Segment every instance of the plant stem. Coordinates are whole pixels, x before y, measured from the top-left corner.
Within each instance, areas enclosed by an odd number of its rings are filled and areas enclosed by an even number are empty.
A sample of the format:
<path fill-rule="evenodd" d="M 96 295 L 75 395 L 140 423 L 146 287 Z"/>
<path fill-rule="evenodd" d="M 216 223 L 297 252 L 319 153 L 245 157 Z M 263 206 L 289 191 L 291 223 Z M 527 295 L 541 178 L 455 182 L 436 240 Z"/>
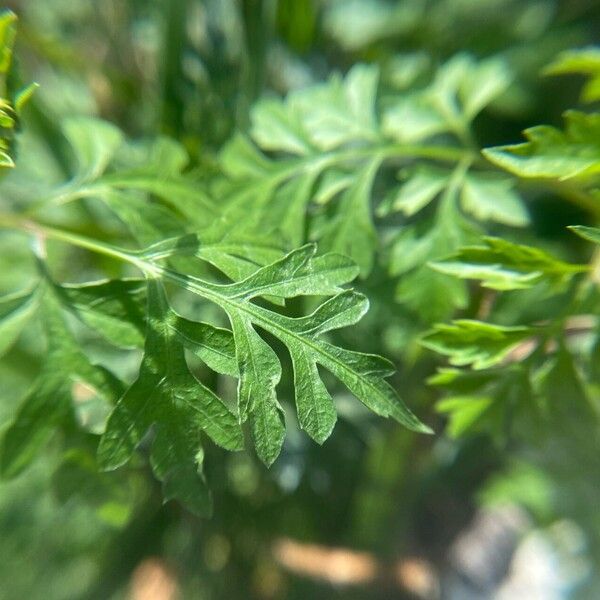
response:
<path fill-rule="evenodd" d="M 5 213 L 0 213 L 0 228 L 7 228 L 63 242 L 134 265 L 145 273 L 152 274 L 156 274 L 156 270 L 153 264 L 143 260 L 129 252 L 104 243 L 100 241 L 91 239 L 65 230 L 42 224 L 38 222 Z"/>

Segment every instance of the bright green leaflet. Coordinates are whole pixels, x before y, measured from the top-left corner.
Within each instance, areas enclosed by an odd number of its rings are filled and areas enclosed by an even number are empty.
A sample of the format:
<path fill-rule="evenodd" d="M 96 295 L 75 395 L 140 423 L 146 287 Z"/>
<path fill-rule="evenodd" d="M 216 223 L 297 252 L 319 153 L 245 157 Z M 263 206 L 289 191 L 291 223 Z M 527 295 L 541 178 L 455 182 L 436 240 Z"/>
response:
<path fill-rule="evenodd" d="M 573 179 L 584 179 L 600 173 L 600 114 L 587 114 L 572 110 L 565 113 L 565 127 L 564 132 L 554 127 L 541 125 L 525 130 L 524 134 L 528 141 L 524 143 L 490 148 L 483 151 L 485 156 L 493 163 L 520 177 L 527 178 L 551 178 L 563 181 Z"/>
<path fill-rule="evenodd" d="M 461 247 L 458 252 L 442 260 L 435 261 L 430 265 L 436 270 L 463 279 L 480 280 L 483 287 L 498 290 L 512 290 L 532 287 L 542 282 L 550 283 L 553 289 L 559 289 L 578 273 L 584 272 L 589 268 L 585 265 L 570 264 L 556 258 L 539 248 L 518 244 L 499 238 L 484 236 L 479 245 Z"/>
<path fill-rule="evenodd" d="M 484 369 L 499 363 L 507 357 L 511 350 L 521 342 L 535 334 L 535 330 L 528 327 L 510 327 L 495 325 L 474 320 L 463 319 L 454 321 L 450 324 L 437 324 L 432 331 L 424 335 L 422 339 L 422 345 L 450 357 L 450 363 L 457 366 L 470 365 L 475 369 Z"/>

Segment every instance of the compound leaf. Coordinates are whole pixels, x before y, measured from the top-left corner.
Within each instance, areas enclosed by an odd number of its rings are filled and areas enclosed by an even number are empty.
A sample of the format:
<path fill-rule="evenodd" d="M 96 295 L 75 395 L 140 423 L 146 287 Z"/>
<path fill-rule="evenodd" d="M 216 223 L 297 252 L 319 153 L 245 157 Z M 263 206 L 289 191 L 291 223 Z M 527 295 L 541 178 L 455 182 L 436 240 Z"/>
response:
<path fill-rule="evenodd" d="M 586 270 L 587 266 L 566 263 L 538 248 L 514 243 L 500 238 L 485 236 L 480 245 L 465 246 L 453 255 L 443 260 L 431 263 L 432 267 L 438 271 L 464 279 L 473 279 L 480 280 L 483 287 L 499 290 L 511 290 L 528 288 L 543 282 L 551 284 L 553 288 L 559 288 L 567 282 L 575 275 Z"/>
<path fill-rule="evenodd" d="M 521 342 L 534 334 L 534 330 L 528 327 L 522 326 L 509 327 L 491 324 L 473 320 L 462 319 L 453 321 L 449 324 L 438 324 L 434 326 L 433 330 L 423 336 L 421 343 L 428 348 L 450 357 L 450 364 L 457 366 L 471 365 L 476 369 L 484 369 L 499 363 Z"/>

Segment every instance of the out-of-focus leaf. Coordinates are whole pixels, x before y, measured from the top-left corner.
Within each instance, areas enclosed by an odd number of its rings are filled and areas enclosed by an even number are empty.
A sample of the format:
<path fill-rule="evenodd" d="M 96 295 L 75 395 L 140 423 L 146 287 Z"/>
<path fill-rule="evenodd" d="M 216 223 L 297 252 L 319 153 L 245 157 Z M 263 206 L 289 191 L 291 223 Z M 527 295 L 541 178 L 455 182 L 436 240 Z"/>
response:
<path fill-rule="evenodd" d="M 455 254 L 443 260 L 434 262 L 430 265 L 438 271 L 464 279 L 473 279 L 480 280 L 483 287 L 499 290 L 509 290 L 529 288 L 542 282 L 550 283 L 554 288 L 560 288 L 578 273 L 586 271 L 587 266 L 566 263 L 538 248 L 514 243 L 500 238 L 484 237 L 481 245 L 463 247 Z"/>
<path fill-rule="evenodd" d="M 590 47 L 562 52 L 553 62 L 544 69 L 544 74 L 551 75 L 580 74 L 584 75 L 588 78 L 581 92 L 581 100 L 584 102 L 594 102 L 600 99 L 600 49 L 594 46 Z"/>
<path fill-rule="evenodd" d="M 600 172 L 600 114 L 587 114 L 572 110 L 565 113 L 565 131 L 549 126 L 538 126 L 525 130 L 524 134 L 528 141 L 524 143 L 485 149 L 484 154 L 491 162 L 523 178 L 552 178 L 560 181 L 577 178 L 585 178 Z"/>
<path fill-rule="evenodd" d="M 480 221 L 490 220 L 512 226 L 523 227 L 529 223 L 529 217 L 518 194 L 514 191 L 515 183 L 509 178 L 471 173 L 465 177 L 461 193 L 461 204 L 464 210 L 472 214 Z"/>
<path fill-rule="evenodd" d="M 169 307 L 160 282 L 151 280 L 148 284 L 148 324 L 144 356 L 138 377 L 119 400 L 110 416 L 98 451 L 101 465 L 106 469 L 114 469 L 126 463 L 150 427 L 155 423 L 157 430 L 152 449 L 151 460 L 155 474 L 163 481 L 165 499 L 176 497 L 200 514 L 206 514 L 210 509 L 209 496 L 201 474 L 201 432 L 205 432 L 218 444 L 230 450 L 243 448 L 243 439 L 237 420 L 217 396 L 192 376 L 186 364 L 183 349 L 175 332 L 177 317 Z"/>
<path fill-rule="evenodd" d="M 37 307 L 39 302 L 39 295 L 35 290 L 22 293 L 18 293 L 6 296 L 0 298 L 0 356 L 6 352 L 13 344 Z"/>
<path fill-rule="evenodd" d="M 451 437 L 457 438 L 471 431 L 476 423 L 493 403 L 492 399 L 485 397 L 461 396 L 452 396 L 445 398 L 436 404 L 436 411 L 443 414 L 447 414 L 449 418 L 448 432 Z"/>
<path fill-rule="evenodd" d="M 4 432 L 0 444 L 0 473 L 7 478 L 15 476 L 25 469 L 41 450 L 50 437 L 58 428 L 72 428 L 76 424 L 75 404 L 78 400 L 78 385 L 92 390 L 104 400 L 105 409 L 118 398 L 122 390 L 120 383 L 104 368 L 94 365 L 82 354 L 76 341 L 67 329 L 62 316 L 59 301 L 50 288 L 43 290 L 41 315 L 48 343 L 47 357 L 35 382 L 20 404 L 13 421 Z"/>
<path fill-rule="evenodd" d="M 361 169 L 352 185 L 345 190 L 340 199 L 340 209 L 335 217 L 328 225 L 323 235 L 322 245 L 325 249 L 347 255 L 360 267 L 361 273 L 368 274 L 372 268 L 374 252 L 377 241 L 377 235 L 372 221 L 371 210 L 370 194 L 374 179 L 382 159 L 376 156 Z"/>
<path fill-rule="evenodd" d="M 476 369 L 484 369 L 502 362 L 519 343 L 535 334 L 535 330 L 524 326 L 509 327 L 496 325 L 474 320 L 461 319 L 454 321 L 450 324 L 438 324 L 434 326 L 433 330 L 423 336 L 421 343 L 425 346 L 435 351 L 450 357 L 450 364 L 458 366 L 471 365 Z"/>

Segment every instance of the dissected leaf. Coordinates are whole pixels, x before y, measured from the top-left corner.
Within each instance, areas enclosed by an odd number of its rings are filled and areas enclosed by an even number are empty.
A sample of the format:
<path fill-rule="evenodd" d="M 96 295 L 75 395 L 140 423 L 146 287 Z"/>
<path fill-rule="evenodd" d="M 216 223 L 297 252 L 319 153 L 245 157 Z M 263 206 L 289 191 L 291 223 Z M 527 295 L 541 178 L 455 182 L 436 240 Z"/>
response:
<path fill-rule="evenodd" d="M 391 364 L 379 357 L 362 354 L 333 346 L 319 337 L 326 331 L 355 323 L 367 308 L 363 297 L 339 290 L 339 286 L 356 277 L 357 269 L 350 260 L 340 255 L 330 254 L 315 257 L 315 246 L 307 245 L 262 268 L 244 280 L 229 284 L 209 283 L 165 269 L 161 269 L 162 276 L 221 306 L 228 316 L 232 325 L 239 375 L 238 400 L 240 420 L 250 420 L 258 454 L 269 465 L 279 453 L 284 433 L 283 415 L 275 397 L 275 388 L 282 372 L 277 355 L 256 331 L 258 327 L 280 339 L 289 350 L 294 366 L 296 402 L 301 426 L 318 442 L 323 442 L 329 435 L 335 421 L 335 412 L 318 376 L 317 363 L 333 374 L 360 400 L 377 414 L 391 416 L 406 426 L 417 431 L 428 431 L 405 406 L 384 378 L 393 372 Z M 300 295 L 329 295 L 338 293 L 307 317 L 291 318 L 252 303 L 253 298 L 266 294 L 288 298 Z"/>
<path fill-rule="evenodd" d="M 437 160 L 453 163 L 471 162 L 475 159 L 469 134 L 470 121 L 506 88 L 510 79 L 507 66 L 501 61 L 492 59 L 479 62 L 463 53 L 440 67 L 430 83 L 418 92 L 407 92 L 387 101 L 382 112 L 377 107 L 378 72 L 376 66 L 356 65 L 343 78 L 335 76 L 326 82 L 290 92 L 283 101 L 272 98 L 259 101 L 252 111 L 251 140 L 237 134 L 219 156 L 225 178 L 215 183 L 213 194 L 223 199 L 224 216 L 216 226 L 223 232 L 234 227 L 251 235 L 272 239 L 284 248 L 295 248 L 308 238 L 323 242 L 323 248 L 348 254 L 360 265 L 362 277 L 368 275 L 372 268 L 377 247 L 371 213 L 373 183 L 376 175 L 388 159 L 409 163 L 421 158 L 408 182 L 379 209 L 380 216 L 399 209 L 409 216 L 416 213 L 450 185 L 453 170 L 432 163 Z M 489 219 L 513 225 L 525 225 L 527 216 L 507 178 L 489 181 L 477 176 L 463 194 L 463 208 L 479 219 Z M 451 141 L 437 137 L 441 133 L 454 135 Z M 312 219 L 311 203 L 317 205 Z"/>
<path fill-rule="evenodd" d="M 450 357 L 450 363 L 457 366 L 471 365 L 476 369 L 484 369 L 499 363 L 520 343 L 535 334 L 533 329 L 522 326 L 511 327 L 501 326 L 472 320 L 463 319 L 453 321 L 452 324 L 437 324 L 432 331 L 424 335 L 421 342 L 424 346 Z"/>
<path fill-rule="evenodd" d="M 485 149 L 482 153 L 493 163 L 521 177 L 528 178 L 552 178 L 560 180 L 589 177 L 600 172 L 600 114 L 588 114 L 572 110 L 565 113 L 565 131 L 549 126 L 538 126 L 525 130 L 524 134 L 528 141 L 524 143 Z"/>
<path fill-rule="evenodd" d="M 559 260 L 539 248 L 518 244 L 500 238 L 484 237 L 481 245 L 463 247 L 455 254 L 441 261 L 432 262 L 432 267 L 439 271 L 464 279 L 479 279 L 483 287 L 499 290 L 509 290 L 529 288 L 542 282 L 550 283 L 554 288 L 561 287 L 575 275 L 588 269 L 585 265 L 570 264 Z"/>

